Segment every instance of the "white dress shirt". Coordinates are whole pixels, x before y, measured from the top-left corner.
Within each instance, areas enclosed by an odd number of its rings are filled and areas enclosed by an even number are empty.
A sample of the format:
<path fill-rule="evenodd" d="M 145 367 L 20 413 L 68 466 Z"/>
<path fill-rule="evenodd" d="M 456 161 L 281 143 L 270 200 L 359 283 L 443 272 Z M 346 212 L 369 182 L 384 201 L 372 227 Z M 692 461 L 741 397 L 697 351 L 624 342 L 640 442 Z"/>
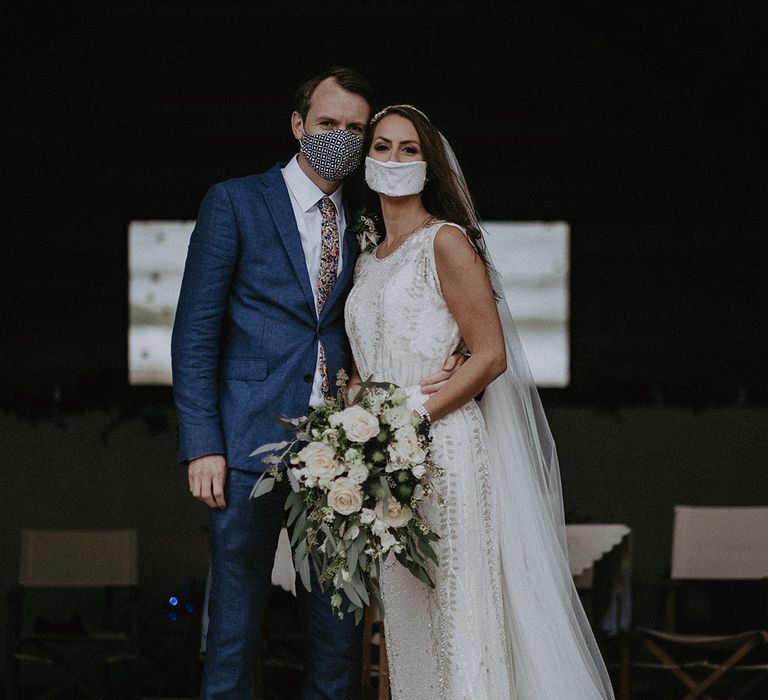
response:
<path fill-rule="evenodd" d="M 343 234 L 345 227 L 345 216 L 342 201 L 342 185 L 329 196 L 322 192 L 301 169 L 296 156 L 281 170 L 288 191 L 303 249 L 307 271 L 314 296 L 317 298 L 317 286 L 320 270 L 322 214 L 317 205 L 323 197 L 328 196 L 334 204 L 339 234 L 339 255 L 337 277 L 342 268 Z M 310 399 L 310 407 L 318 406 L 323 400 L 321 386 L 322 381 L 319 369 L 319 350 Z"/>

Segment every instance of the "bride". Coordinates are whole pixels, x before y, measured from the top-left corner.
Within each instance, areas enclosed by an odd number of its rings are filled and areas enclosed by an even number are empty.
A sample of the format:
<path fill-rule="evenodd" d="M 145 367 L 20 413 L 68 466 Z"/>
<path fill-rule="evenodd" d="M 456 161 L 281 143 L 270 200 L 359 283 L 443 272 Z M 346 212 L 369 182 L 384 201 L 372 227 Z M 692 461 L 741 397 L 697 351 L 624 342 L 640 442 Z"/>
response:
<path fill-rule="evenodd" d="M 363 377 L 416 388 L 420 378 L 435 373 L 462 342 L 471 356 L 437 392 L 427 395 L 414 389 L 415 409 L 431 423 L 433 459 L 444 469 L 432 496 L 422 504 L 422 515 L 440 536 L 437 549 L 440 564 L 431 572 L 436 588 L 426 588 L 392 557 L 379 568 L 393 699 L 582 700 L 613 698 L 609 678 L 573 585 L 566 556 L 560 479 L 554 444 L 496 274 L 491 265 L 466 184 L 449 145 L 423 113 L 408 105 L 393 105 L 379 112 L 371 122 L 365 172 L 367 185 L 376 193 L 386 234 L 376 248 L 360 255 L 346 306 L 346 324 L 355 362 L 348 390 L 353 393 Z M 486 390 L 480 403 L 473 398 Z"/>

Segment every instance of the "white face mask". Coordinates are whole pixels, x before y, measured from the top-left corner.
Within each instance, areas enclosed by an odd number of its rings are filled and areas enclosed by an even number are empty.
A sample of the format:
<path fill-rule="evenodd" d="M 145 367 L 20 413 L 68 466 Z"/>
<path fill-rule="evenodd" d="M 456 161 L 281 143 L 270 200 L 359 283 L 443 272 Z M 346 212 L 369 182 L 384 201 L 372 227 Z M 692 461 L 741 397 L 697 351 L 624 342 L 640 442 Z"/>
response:
<path fill-rule="evenodd" d="M 426 180 L 427 163 L 423 161 L 400 162 L 392 161 L 380 161 L 366 156 L 365 165 L 365 178 L 368 185 L 374 192 L 394 197 L 406 196 L 420 193 L 424 188 Z"/>

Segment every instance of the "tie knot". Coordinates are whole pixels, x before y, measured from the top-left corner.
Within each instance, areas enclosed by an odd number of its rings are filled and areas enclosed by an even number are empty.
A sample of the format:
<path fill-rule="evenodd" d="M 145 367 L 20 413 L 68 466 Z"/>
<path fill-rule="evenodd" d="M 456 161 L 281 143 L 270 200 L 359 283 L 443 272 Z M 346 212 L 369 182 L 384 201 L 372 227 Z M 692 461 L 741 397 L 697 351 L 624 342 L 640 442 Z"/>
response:
<path fill-rule="evenodd" d="M 330 198 L 326 196 L 321 199 L 318 203 L 318 207 L 323 215 L 327 217 L 333 215 L 335 212 L 335 206 L 333 202 Z"/>

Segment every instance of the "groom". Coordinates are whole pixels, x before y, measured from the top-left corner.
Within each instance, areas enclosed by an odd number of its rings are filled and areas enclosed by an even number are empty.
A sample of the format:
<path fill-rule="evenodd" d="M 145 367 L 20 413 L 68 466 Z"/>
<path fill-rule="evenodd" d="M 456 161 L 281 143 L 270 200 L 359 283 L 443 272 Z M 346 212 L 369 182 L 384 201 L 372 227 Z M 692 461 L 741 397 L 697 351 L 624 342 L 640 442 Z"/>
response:
<path fill-rule="evenodd" d="M 342 199 L 341 180 L 360 164 L 371 99 L 369 84 L 351 69 L 332 69 L 307 81 L 299 89 L 291 126 L 302 151 L 285 166 L 276 165 L 262 174 L 215 184 L 204 197 L 189 247 L 172 339 L 174 393 L 179 425 L 178 461 L 187 462 L 190 492 L 210 507 L 212 560 L 208 638 L 201 697 L 234 700 L 253 698 L 252 661 L 271 585 L 271 574 L 287 493 L 285 483 L 257 500 L 248 498 L 264 464 L 248 455 L 259 445 L 284 440 L 288 435 L 275 416 L 305 416 L 308 407 L 322 402 L 323 393 L 335 394 L 336 371 L 351 364 L 342 311 L 359 247 L 351 236 L 343 235 L 349 216 Z M 360 698 L 361 631 L 349 614 L 341 621 L 333 614 L 327 597 L 316 584 L 302 602 L 308 617 L 308 648 L 304 687 L 305 700 Z"/>

